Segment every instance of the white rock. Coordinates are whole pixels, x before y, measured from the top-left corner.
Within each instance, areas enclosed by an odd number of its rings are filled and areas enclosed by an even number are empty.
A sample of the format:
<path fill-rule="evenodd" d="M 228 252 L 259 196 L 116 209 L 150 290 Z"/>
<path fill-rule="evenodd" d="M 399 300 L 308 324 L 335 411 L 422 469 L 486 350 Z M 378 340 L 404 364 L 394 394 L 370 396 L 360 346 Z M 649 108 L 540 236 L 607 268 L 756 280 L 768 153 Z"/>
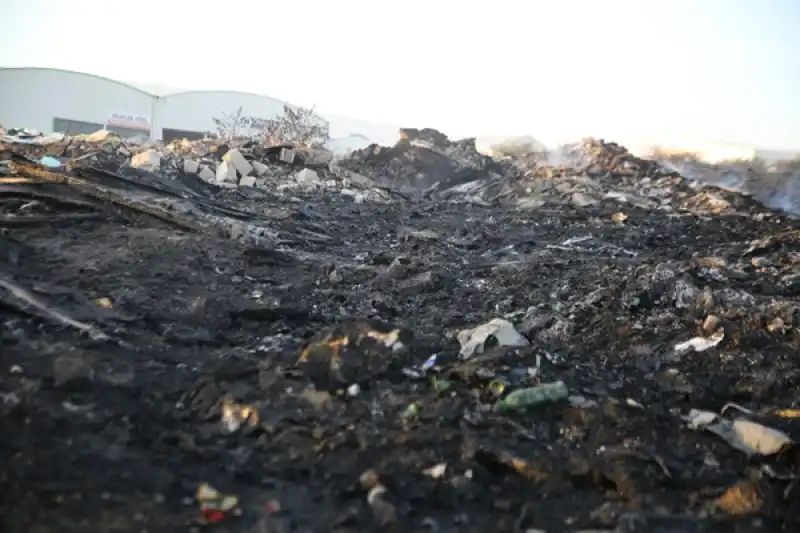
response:
<path fill-rule="evenodd" d="M 160 168 L 161 155 L 156 150 L 150 149 L 135 155 L 133 157 L 130 164 L 131 167 L 139 169 L 152 171 Z"/>
<path fill-rule="evenodd" d="M 215 173 L 207 166 L 202 166 L 198 172 L 198 176 L 202 179 L 208 182 L 215 181 L 216 177 Z"/>
<path fill-rule="evenodd" d="M 240 179 L 239 184 L 240 187 L 255 187 L 256 182 L 256 178 L 252 176 L 245 176 Z"/>
<path fill-rule="evenodd" d="M 283 162 L 290 164 L 294 162 L 296 155 L 296 150 L 287 148 L 282 148 L 279 155 L 279 159 Z"/>
<path fill-rule="evenodd" d="M 189 159 L 184 159 L 184 163 L 183 165 L 185 173 L 190 174 L 197 174 L 199 170 L 200 165 L 198 161 L 193 160 Z"/>
<path fill-rule="evenodd" d="M 318 185 L 320 181 L 318 174 L 314 171 L 310 169 L 303 169 L 295 174 L 295 182 L 306 185 Z"/>
<path fill-rule="evenodd" d="M 258 161 L 252 161 L 252 165 L 255 171 L 258 176 L 262 176 L 268 171 L 269 167 L 266 165 Z"/>
<path fill-rule="evenodd" d="M 241 176 L 246 176 L 253 172 L 253 167 L 244 157 L 238 149 L 228 150 L 222 158 L 224 162 L 231 163 Z"/>
<path fill-rule="evenodd" d="M 232 163 L 223 160 L 217 167 L 216 174 L 216 181 L 220 183 L 236 183 L 237 179 L 236 168 Z"/>

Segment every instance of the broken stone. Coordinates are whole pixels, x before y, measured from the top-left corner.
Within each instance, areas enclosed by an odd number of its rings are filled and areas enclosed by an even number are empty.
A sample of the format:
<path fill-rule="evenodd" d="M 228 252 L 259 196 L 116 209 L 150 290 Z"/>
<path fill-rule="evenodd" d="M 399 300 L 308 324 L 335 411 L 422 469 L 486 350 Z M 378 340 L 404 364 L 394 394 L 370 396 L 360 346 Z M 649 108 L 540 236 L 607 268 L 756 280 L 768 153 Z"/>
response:
<path fill-rule="evenodd" d="M 190 174 L 197 174 L 199 170 L 200 166 L 199 162 L 189 159 L 184 159 L 184 163 L 183 168 L 185 173 Z"/>
<path fill-rule="evenodd" d="M 236 183 L 237 178 L 236 169 L 234 165 L 226 161 L 222 161 L 217 167 L 216 176 L 216 181 L 220 183 Z"/>
<path fill-rule="evenodd" d="M 290 164 L 294 163 L 296 156 L 296 150 L 287 148 L 281 148 L 279 156 L 279 160 L 285 163 Z"/>
<path fill-rule="evenodd" d="M 435 291 L 438 288 L 441 278 L 435 271 L 427 271 L 416 275 L 402 282 L 399 287 L 401 293 L 409 295 Z"/>
<path fill-rule="evenodd" d="M 319 176 L 314 170 L 308 169 L 303 169 L 295 174 L 295 181 L 300 184 L 311 186 L 315 186 L 320 184 Z"/>
<path fill-rule="evenodd" d="M 405 278 L 408 274 L 408 266 L 409 262 L 407 258 L 397 257 L 392 262 L 388 267 L 387 272 L 391 278 L 398 279 Z"/>
<path fill-rule="evenodd" d="M 197 175 L 202 179 L 208 182 L 212 182 L 212 181 L 216 180 L 216 174 L 207 166 L 201 166 L 200 170 Z"/>
<path fill-rule="evenodd" d="M 253 172 L 253 167 L 244 157 L 238 149 L 231 149 L 222 158 L 223 162 L 226 162 L 232 164 L 241 176 L 246 176 Z"/>
<path fill-rule="evenodd" d="M 268 166 L 256 160 L 255 160 L 251 162 L 253 168 L 258 176 L 262 176 L 266 173 L 268 172 L 269 168 Z"/>
<path fill-rule="evenodd" d="M 256 183 L 256 178 L 252 176 L 245 176 L 240 179 L 239 184 L 240 187 L 255 187 Z"/>
<path fill-rule="evenodd" d="M 161 155 L 155 149 L 150 149 L 133 156 L 130 166 L 134 168 L 150 171 L 154 171 L 160 168 L 161 160 Z"/>

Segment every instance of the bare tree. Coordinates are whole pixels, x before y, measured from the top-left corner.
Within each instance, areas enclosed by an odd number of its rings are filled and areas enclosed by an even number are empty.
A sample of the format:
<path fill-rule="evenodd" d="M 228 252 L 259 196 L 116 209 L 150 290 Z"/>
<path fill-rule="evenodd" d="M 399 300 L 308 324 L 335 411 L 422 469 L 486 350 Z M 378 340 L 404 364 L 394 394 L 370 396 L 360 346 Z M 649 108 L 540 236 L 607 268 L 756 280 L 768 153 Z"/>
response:
<path fill-rule="evenodd" d="M 276 144 L 289 143 L 297 146 L 316 147 L 324 145 L 330 138 L 328 123 L 316 114 L 313 108 L 292 108 L 286 104 L 283 116 L 275 119 L 265 121 L 262 131 L 263 140 L 269 144 Z"/>
<path fill-rule="evenodd" d="M 235 139 L 237 134 L 242 128 L 246 122 L 242 116 L 242 107 L 239 107 L 236 112 L 231 114 L 221 113 L 221 118 L 212 117 L 216 128 L 218 137 L 223 140 L 227 141 Z"/>
<path fill-rule="evenodd" d="M 221 139 L 231 140 L 237 138 L 251 138 L 272 146 L 283 144 L 290 144 L 295 146 L 313 148 L 322 146 L 330 139 L 329 124 L 323 119 L 311 108 L 294 107 L 285 105 L 282 116 L 271 119 L 267 119 L 249 116 L 243 116 L 241 107 L 233 114 L 222 114 L 221 118 L 213 118 L 218 134 Z"/>

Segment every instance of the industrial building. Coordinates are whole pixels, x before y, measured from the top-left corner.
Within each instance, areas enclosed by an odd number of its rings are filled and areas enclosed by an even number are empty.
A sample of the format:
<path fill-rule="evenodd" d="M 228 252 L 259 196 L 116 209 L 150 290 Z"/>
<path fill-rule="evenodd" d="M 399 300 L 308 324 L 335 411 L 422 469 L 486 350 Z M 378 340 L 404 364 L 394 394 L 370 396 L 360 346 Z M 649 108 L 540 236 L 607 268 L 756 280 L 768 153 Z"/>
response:
<path fill-rule="evenodd" d="M 282 114 L 286 103 L 263 95 L 233 91 L 187 91 L 157 94 L 152 88 L 137 86 L 94 75 L 50 68 L 0 68 L 0 85 L 2 92 L 0 103 L 0 124 L 8 128 L 27 128 L 45 132 L 90 133 L 104 128 L 119 133 L 122 137 L 142 136 L 167 142 L 175 138 L 200 138 L 206 133 L 216 131 L 213 117 L 234 116 L 241 107 L 241 116 L 263 119 L 273 118 Z"/>

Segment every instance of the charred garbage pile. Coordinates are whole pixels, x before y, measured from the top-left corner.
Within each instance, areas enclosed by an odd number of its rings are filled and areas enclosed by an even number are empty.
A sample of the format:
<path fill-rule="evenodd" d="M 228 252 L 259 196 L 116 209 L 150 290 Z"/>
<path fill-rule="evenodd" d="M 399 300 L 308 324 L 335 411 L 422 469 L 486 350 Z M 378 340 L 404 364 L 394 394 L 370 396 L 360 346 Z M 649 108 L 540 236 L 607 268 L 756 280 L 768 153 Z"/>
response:
<path fill-rule="evenodd" d="M 665 163 L 639 159 L 616 144 L 590 139 L 556 153 L 480 154 L 472 140 L 452 141 L 435 130 L 405 129 L 394 147 L 373 146 L 333 159 L 312 119 L 289 115 L 276 124 L 255 124 L 239 117 L 223 121 L 215 136 L 163 145 L 144 140 L 124 140 L 106 132 L 83 136 L 47 136 L 8 130 L 0 154 L 0 517 L 1 531 L 229 531 L 649 532 L 796 531 L 800 525 L 800 426 L 800 224 L 743 194 L 686 177 Z"/>
<path fill-rule="evenodd" d="M 429 196 L 434 192 L 448 189 L 465 183 L 486 182 L 493 182 L 503 178 L 506 169 L 492 158 L 477 152 L 473 138 L 452 142 L 443 133 L 430 129 L 409 129 L 400 130 L 400 140 L 392 147 L 385 147 L 374 144 L 362 150 L 356 151 L 342 162 L 343 167 L 372 177 L 376 182 L 389 187 Z"/>
<path fill-rule="evenodd" d="M 762 160 L 721 162 L 714 164 L 705 163 L 690 155 L 673 154 L 669 155 L 656 153 L 655 156 L 663 166 L 672 170 L 691 180 L 749 196 L 769 207 L 796 215 L 800 214 L 800 159 L 791 160 L 769 161 Z"/>
<path fill-rule="evenodd" d="M 674 167 L 634 156 L 622 146 L 596 139 L 587 139 L 577 144 L 563 147 L 556 154 L 518 153 L 510 157 L 492 158 L 477 152 L 473 138 L 454 142 L 435 130 L 401 130 L 401 140 L 393 147 L 372 146 L 356 152 L 340 162 L 340 166 L 370 178 L 376 183 L 397 191 L 411 189 L 426 198 L 457 203 L 475 203 L 487 205 L 511 205 L 522 208 L 542 208 L 569 205 L 580 207 L 604 205 L 662 211 L 666 213 L 694 212 L 722 213 L 745 209 L 759 210 L 759 204 L 737 192 L 715 186 L 702 180 L 686 180 Z"/>

